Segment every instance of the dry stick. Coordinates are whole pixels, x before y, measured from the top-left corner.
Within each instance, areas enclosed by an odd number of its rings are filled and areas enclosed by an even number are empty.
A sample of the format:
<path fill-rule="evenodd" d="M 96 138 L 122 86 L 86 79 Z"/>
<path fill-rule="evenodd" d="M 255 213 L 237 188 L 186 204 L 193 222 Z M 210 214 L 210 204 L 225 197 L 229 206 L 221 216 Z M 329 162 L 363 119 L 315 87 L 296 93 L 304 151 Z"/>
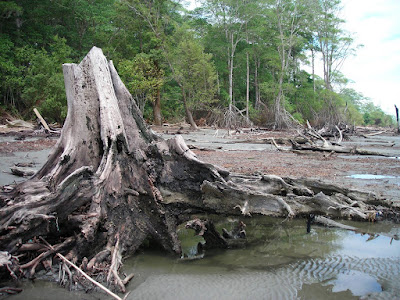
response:
<path fill-rule="evenodd" d="M 119 234 L 117 234 L 117 240 L 113 251 L 111 264 L 109 272 L 107 277 L 107 281 L 110 282 L 113 275 L 116 283 L 120 287 L 121 291 L 125 293 L 126 292 L 125 287 L 122 280 L 121 279 L 118 275 L 118 271 L 117 271 L 120 264 L 119 247 Z"/>
<path fill-rule="evenodd" d="M 56 253 L 56 255 L 62 259 L 65 262 L 76 269 L 78 272 L 91 282 L 97 286 L 108 294 L 114 298 L 119 300 L 123 300 L 123 299 L 105 287 L 93 279 L 88 275 L 84 272 L 77 266 L 73 263 L 71 262 L 61 254 L 60 253 Z M 55 251 L 53 247 L 42 237 L 40 237 L 43 242 L 51 249 L 54 251 Z"/>
<path fill-rule="evenodd" d="M 384 131 L 380 131 L 372 133 L 366 134 L 363 135 L 363 137 L 367 138 L 372 136 L 379 135 L 383 133 L 384 133 L 388 132 L 385 130 Z"/>
<path fill-rule="evenodd" d="M 133 279 L 134 275 L 132 272 L 131 274 L 127 276 L 127 277 L 122 280 L 122 282 L 125 286 L 128 282 L 129 283 L 130 280 Z"/>
<path fill-rule="evenodd" d="M 274 138 L 271 138 L 272 143 L 276 148 L 278 151 L 282 151 L 283 149 L 276 144 L 278 143 L 276 143 Z"/>
<path fill-rule="evenodd" d="M 308 120 L 307 121 L 307 125 L 311 133 L 317 137 L 317 138 L 322 140 L 323 142 L 323 146 L 321 147 L 329 147 L 330 145 L 330 143 L 317 132 L 315 130 L 310 124 Z"/>
<path fill-rule="evenodd" d="M 48 125 L 44 119 L 36 108 L 33 109 L 33 110 L 36 115 L 40 121 L 41 123 L 48 132 L 52 132 L 51 131 Z"/>
<path fill-rule="evenodd" d="M 341 144 L 342 140 L 343 140 L 343 136 L 342 132 L 336 124 L 335 126 L 337 130 L 338 130 L 339 134 L 340 135 L 338 139 L 337 144 Z"/>

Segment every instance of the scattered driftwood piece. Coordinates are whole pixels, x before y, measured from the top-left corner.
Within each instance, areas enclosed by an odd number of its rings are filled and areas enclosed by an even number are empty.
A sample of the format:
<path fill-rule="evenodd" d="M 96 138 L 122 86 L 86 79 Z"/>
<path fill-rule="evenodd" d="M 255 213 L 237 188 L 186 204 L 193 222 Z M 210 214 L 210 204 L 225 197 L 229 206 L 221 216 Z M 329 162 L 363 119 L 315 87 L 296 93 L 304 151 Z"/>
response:
<path fill-rule="evenodd" d="M 13 166 L 15 167 L 11 167 L 10 169 L 13 175 L 21 177 L 29 177 L 34 175 L 34 174 L 38 171 L 33 169 L 25 167 Z"/>
<path fill-rule="evenodd" d="M 317 138 L 323 141 L 323 147 L 329 147 L 330 145 L 330 143 L 315 130 L 310 124 L 308 120 L 307 119 L 308 134 Z"/>
<path fill-rule="evenodd" d="M 271 144 L 279 151 L 292 151 L 289 148 L 280 146 L 278 145 L 274 138 L 271 138 Z M 289 142 L 289 139 L 288 140 Z"/>
<path fill-rule="evenodd" d="M 337 125 L 335 127 L 339 133 L 339 137 L 337 141 L 336 140 L 336 144 L 340 145 L 342 143 L 343 137 L 342 131 L 341 131 Z"/>
<path fill-rule="evenodd" d="M 350 148 L 342 146 L 337 145 L 325 144 L 321 146 L 313 144 L 314 145 L 301 145 L 297 143 L 293 140 L 291 140 L 293 150 L 309 151 L 330 152 L 342 153 L 353 154 L 361 155 L 380 156 L 390 157 L 392 155 L 380 152 L 374 151 L 358 148 Z"/>
<path fill-rule="evenodd" d="M 22 290 L 21 288 L 11 287 L 4 287 L 0 288 L 0 294 L 3 294 L 14 295 L 19 293 L 23 291 Z"/>
<path fill-rule="evenodd" d="M 9 127 L 21 127 L 31 129 L 35 128 L 34 127 L 34 125 L 32 123 L 28 122 L 18 119 L 19 120 L 14 120 L 12 121 L 6 120 L 8 128 Z"/>
<path fill-rule="evenodd" d="M 336 129 L 339 133 L 339 137 L 336 143 L 331 143 L 312 127 L 307 120 L 307 128 L 306 134 L 310 135 L 313 138 L 322 141 L 322 145 L 316 143 L 311 140 L 308 141 L 308 144 L 301 145 L 294 140 L 295 139 L 290 139 L 290 143 L 292 144 L 292 150 L 299 151 L 310 151 L 331 152 L 342 153 L 363 155 L 380 156 L 384 156 L 389 157 L 391 155 L 380 152 L 362 149 L 355 147 L 351 148 L 345 147 L 340 145 L 343 139 L 343 134 L 339 127 L 335 126 Z M 386 131 L 382 131 L 378 133 L 382 133 Z M 377 132 L 372 135 L 378 134 Z"/>
<path fill-rule="evenodd" d="M 367 138 L 373 136 L 379 135 L 388 132 L 385 130 L 381 131 L 365 134 L 360 135 L 365 138 Z"/>
<path fill-rule="evenodd" d="M 54 130 L 50 128 L 50 127 L 45 120 L 41 115 L 39 112 L 35 107 L 33 110 L 43 127 L 45 132 L 48 133 L 55 134 L 59 134 L 61 130 L 62 129 L 58 129 Z M 39 133 L 40 135 L 40 130 L 36 132 L 36 134 Z"/>
<path fill-rule="evenodd" d="M 51 131 L 47 123 L 36 108 L 33 109 L 33 110 L 35 114 L 45 129 L 49 132 L 51 132 Z"/>
<path fill-rule="evenodd" d="M 268 138 L 252 139 L 246 139 L 234 140 L 227 143 L 230 144 L 242 143 L 259 144 L 270 144 L 274 145 L 275 144 L 273 143 L 282 145 L 286 144 L 290 144 L 290 139 L 288 138 L 282 138 L 266 137 Z M 301 144 L 305 144 L 310 140 L 303 137 L 295 137 L 291 139 L 294 139 L 297 143 Z"/>
<path fill-rule="evenodd" d="M 35 166 L 35 162 L 29 162 L 25 163 L 16 163 L 15 166 L 20 167 L 24 167 L 24 168 L 28 167 L 30 168 Z"/>

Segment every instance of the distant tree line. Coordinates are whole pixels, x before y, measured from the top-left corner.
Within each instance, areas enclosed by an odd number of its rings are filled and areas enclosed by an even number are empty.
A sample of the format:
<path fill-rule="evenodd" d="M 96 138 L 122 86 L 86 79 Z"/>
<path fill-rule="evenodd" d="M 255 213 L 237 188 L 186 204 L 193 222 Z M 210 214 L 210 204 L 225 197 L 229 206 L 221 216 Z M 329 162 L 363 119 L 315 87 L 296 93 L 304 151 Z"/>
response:
<path fill-rule="evenodd" d="M 339 18 L 341 4 L 339 0 L 205 0 L 195 9 L 188 12 L 179 1 L 165 0 L 98 0 L 94 1 L 70 0 L 15 0 L 0 2 L 0 109 L 23 118 L 31 118 L 33 107 L 37 107 L 48 121 L 63 122 L 67 109 L 62 70 L 62 63 L 78 62 L 94 45 L 101 48 L 109 59 L 113 60 L 122 79 L 134 97 L 147 120 L 156 124 L 185 120 L 195 127 L 198 119 L 233 127 L 238 121 L 276 128 L 283 128 L 295 122 L 304 123 L 307 119 L 315 126 L 343 122 L 353 125 L 393 126 L 394 120 L 360 93 L 346 87 L 348 80 L 339 71 L 348 56 L 356 54 L 352 37 L 341 27 L 344 21 Z M 316 66 L 321 66 L 322 70 L 316 70 Z M 320 78 L 316 73 L 324 74 Z"/>

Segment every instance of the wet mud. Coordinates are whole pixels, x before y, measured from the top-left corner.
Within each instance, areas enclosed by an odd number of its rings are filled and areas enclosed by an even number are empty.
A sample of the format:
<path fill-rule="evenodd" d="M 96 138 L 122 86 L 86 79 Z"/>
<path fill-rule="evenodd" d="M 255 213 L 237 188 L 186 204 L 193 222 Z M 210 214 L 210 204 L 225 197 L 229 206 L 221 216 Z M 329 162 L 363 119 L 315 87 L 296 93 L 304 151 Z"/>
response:
<path fill-rule="evenodd" d="M 363 235 L 342 230 L 312 226 L 310 233 L 306 233 L 306 220 L 288 220 L 253 217 L 242 217 L 242 221 L 247 224 L 247 235 L 249 242 L 245 248 L 237 249 L 205 251 L 200 259 L 183 259 L 152 249 L 144 249 L 125 262 L 124 273 L 136 273 L 128 288 L 131 292 L 127 299 L 322 299 L 395 299 L 400 293 L 398 279 L 400 275 L 400 241 L 387 238 L 381 233 L 400 234 L 400 225 L 389 223 L 368 223 L 344 222 L 349 225 L 359 227 L 370 234 Z M 313 152 L 307 153 L 279 152 L 271 144 L 261 141 L 268 136 L 287 137 L 285 132 L 223 136 L 211 129 L 203 129 L 196 132 L 181 133 L 187 143 L 201 160 L 224 167 L 234 173 L 254 174 L 265 173 L 284 177 L 309 178 L 330 182 L 350 188 L 373 192 L 399 206 L 400 200 L 400 136 L 374 136 L 369 139 L 354 137 L 342 144 L 352 147 L 359 145 L 364 148 L 387 153 L 390 157 L 344 155 Z M 45 162 L 55 139 L 31 139 L 19 141 L 9 137 L 0 137 L 0 186 L 27 179 L 10 175 L 10 167 L 19 162 L 33 162 L 37 170 Z M 54 283 L 38 280 L 34 282 L 26 281 L 22 283 L 23 292 L 7 299 L 109 299 L 104 295 L 96 293 L 70 292 Z M 188 229 L 181 228 L 179 234 L 186 258 L 198 256 L 197 244 L 202 241 Z M 238 219 L 224 218 L 215 220 L 218 229 L 228 228 Z M 157 131 L 165 138 L 175 136 L 163 128 Z"/>

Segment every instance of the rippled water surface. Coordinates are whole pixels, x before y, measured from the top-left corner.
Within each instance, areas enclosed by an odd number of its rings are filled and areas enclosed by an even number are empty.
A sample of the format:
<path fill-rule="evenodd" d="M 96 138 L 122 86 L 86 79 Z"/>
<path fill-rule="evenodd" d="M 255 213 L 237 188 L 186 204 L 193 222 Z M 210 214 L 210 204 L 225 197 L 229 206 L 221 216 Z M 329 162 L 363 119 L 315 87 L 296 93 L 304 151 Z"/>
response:
<path fill-rule="evenodd" d="M 206 251 L 202 259 L 186 259 L 196 255 L 197 243 L 202 239 L 193 236 L 193 231 L 182 228 L 179 233 L 183 243 L 184 260 L 155 250 L 145 250 L 125 262 L 124 269 L 125 273 L 135 272 L 135 277 L 127 288 L 132 291 L 128 299 L 311 299 L 399 299 L 400 291 L 400 242 L 384 235 L 400 234 L 400 226 L 391 224 L 348 223 L 376 235 L 360 234 L 342 230 L 313 226 L 310 234 L 306 234 L 306 225 L 304 220 L 286 221 L 268 218 L 252 218 L 242 219 L 247 225 L 248 243 L 245 248 L 225 250 Z M 29 299 L 57 299 L 53 297 L 46 298 L 43 294 L 53 293 L 59 299 L 98 299 L 97 295 L 69 294 L 54 285 L 46 284 L 42 288 L 42 297 Z M 231 229 L 235 220 L 231 219 L 215 220 L 217 227 Z"/>
<path fill-rule="evenodd" d="M 382 235 L 363 235 L 347 231 L 317 227 L 313 227 L 310 234 L 306 234 L 305 221 L 299 220 L 282 222 L 275 219 L 250 218 L 246 220 L 249 243 L 246 248 L 223 251 L 207 251 L 201 260 L 180 260 L 150 252 L 143 253 L 128 261 L 126 268 L 134 270 L 137 275 L 130 287 L 133 291 L 128 299 L 310 299 L 351 299 L 356 298 L 393 299 L 400 295 L 400 242 Z M 362 223 L 357 226 L 363 225 L 365 230 L 372 232 L 398 233 L 399 227 Z M 195 252 L 186 238 L 184 251 L 190 255 Z M 189 234 L 182 228 L 181 237 Z M 230 227 L 229 221 L 223 226 Z M 193 241 L 192 246 L 198 242 Z"/>

